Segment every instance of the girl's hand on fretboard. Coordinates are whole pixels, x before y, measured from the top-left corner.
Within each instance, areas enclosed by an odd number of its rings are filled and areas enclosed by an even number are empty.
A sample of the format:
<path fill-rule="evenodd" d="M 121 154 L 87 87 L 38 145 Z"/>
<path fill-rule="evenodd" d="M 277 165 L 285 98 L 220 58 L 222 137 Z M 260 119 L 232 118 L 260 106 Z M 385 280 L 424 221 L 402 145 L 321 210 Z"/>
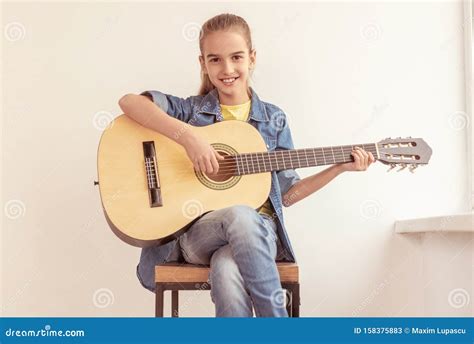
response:
<path fill-rule="evenodd" d="M 341 164 L 344 171 L 366 171 L 371 164 L 375 162 L 375 158 L 371 152 L 368 152 L 363 149 L 359 147 L 355 147 L 350 154 L 354 157 L 354 161 L 349 163 L 345 163 Z"/>

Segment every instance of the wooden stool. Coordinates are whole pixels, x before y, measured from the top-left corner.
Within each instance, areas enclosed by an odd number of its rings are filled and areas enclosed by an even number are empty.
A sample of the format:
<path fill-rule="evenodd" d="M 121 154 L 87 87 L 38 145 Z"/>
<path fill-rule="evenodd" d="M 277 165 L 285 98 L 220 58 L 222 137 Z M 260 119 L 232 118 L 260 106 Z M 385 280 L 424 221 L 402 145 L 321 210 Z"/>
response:
<path fill-rule="evenodd" d="M 155 317 L 163 317 L 164 309 L 164 291 L 169 290 L 172 292 L 171 313 L 172 317 L 178 317 L 178 296 L 179 290 L 211 290 L 209 279 L 210 266 L 202 266 L 190 264 L 180 264 L 175 262 L 173 263 L 166 263 L 155 267 L 156 296 Z M 289 317 L 299 317 L 300 296 L 298 264 L 294 263 L 278 262 L 277 265 L 280 277 L 282 288 L 288 291 L 287 297 L 289 297 L 289 301 L 286 306 Z"/>

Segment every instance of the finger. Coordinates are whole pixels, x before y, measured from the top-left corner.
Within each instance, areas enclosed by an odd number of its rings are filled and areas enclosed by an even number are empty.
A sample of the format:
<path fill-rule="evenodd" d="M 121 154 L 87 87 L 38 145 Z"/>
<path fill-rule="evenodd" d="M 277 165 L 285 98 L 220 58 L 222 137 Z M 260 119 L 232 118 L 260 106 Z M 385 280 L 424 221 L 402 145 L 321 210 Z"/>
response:
<path fill-rule="evenodd" d="M 213 151 L 215 152 L 215 156 L 216 156 L 218 160 L 224 160 L 224 156 L 220 155 L 217 151 Z"/>
<path fill-rule="evenodd" d="M 351 154 L 354 158 L 355 162 L 357 158 L 358 159 L 359 159 L 359 155 L 357 150 L 353 150 L 351 153 Z"/>
<path fill-rule="evenodd" d="M 356 157 L 357 156 L 358 158 L 362 158 L 363 156 L 361 152 L 357 148 L 352 151 Z"/>
<path fill-rule="evenodd" d="M 369 153 L 370 161 L 371 163 L 375 162 L 375 159 L 372 153 L 370 151 Z"/>
<path fill-rule="evenodd" d="M 210 158 L 206 158 L 205 157 L 204 162 L 206 169 L 205 173 L 206 172 L 207 173 L 211 173 L 212 175 L 213 171 L 213 167 L 211 161 L 211 159 Z"/>
<path fill-rule="evenodd" d="M 216 155 L 212 155 L 211 158 L 211 162 L 213 169 L 213 173 L 217 173 L 219 169 L 219 163 L 218 163 Z"/>
<path fill-rule="evenodd" d="M 362 167 L 364 170 L 367 169 L 368 165 L 368 162 L 369 158 L 368 153 L 364 150 L 363 149 L 360 151 L 362 155 Z"/>
<path fill-rule="evenodd" d="M 361 157 L 361 162 L 362 168 L 366 168 L 367 164 L 368 164 L 368 157 L 369 159 L 367 152 L 363 149 L 359 147 L 357 147 Z"/>
<path fill-rule="evenodd" d="M 202 173 L 205 173 L 206 171 L 206 167 L 204 161 L 201 159 L 199 159 L 199 168 Z"/>
<path fill-rule="evenodd" d="M 362 153 L 358 150 L 357 149 L 354 153 L 355 158 L 356 168 L 357 170 L 361 170 L 363 167 L 363 158 Z"/>
<path fill-rule="evenodd" d="M 367 152 L 363 149 L 359 147 L 357 147 L 359 152 L 361 153 L 364 158 L 367 157 L 368 157 L 368 156 Z"/>
<path fill-rule="evenodd" d="M 196 160 L 193 164 L 194 168 L 196 172 L 199 172 L 200 170 L 199 162 Z"/>
<path fill-rule="evenodd" d="M 351 153 L 354 158 L 354 162 L 356 165 L 357 166 L 359 165 L 360 159 L 359 153 L 356 151 L 354 151 Z"/>

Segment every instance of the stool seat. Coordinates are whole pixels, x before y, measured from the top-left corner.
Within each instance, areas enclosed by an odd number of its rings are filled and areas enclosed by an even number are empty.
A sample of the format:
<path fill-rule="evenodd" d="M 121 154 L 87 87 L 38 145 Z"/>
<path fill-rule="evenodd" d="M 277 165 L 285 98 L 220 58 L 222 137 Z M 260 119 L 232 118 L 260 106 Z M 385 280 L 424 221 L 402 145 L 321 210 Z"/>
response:
<path fill-rule="evenodd" d="M 172 291 L 172 298 L 171 313 L 172 317 L 178 317 L 178 294 L 179 290 L 207 290 L 211 289 L 211 284 L 209 278 L 210 266 L 185 263 L 170 262 L 155 266 L 155 280 L 156 286 L 155 293 L 156 297 L 155 314 L 156 317 L 163 317 L 164 309 L 164 291 L 168 290 Z M 286 307 L 290 317 L 299 317 L 300 296 L 299 293 L 299 269 L 297 263 L 281 262 L 276 263 L 279 274 L 282 288 L 287 290 L 286 296 L 289 300 Z"/>
<path fill-rule="evenodd" d="M 196 265 L 187 263 L 183 264 L 175 263 L 168 263 L 155 266 L 155 283 L 184 283 L 188 282 L 197 283 L 201 283 L 208 282 L 210 270 L 210 266 Z M 278 262 L 277 266 L 281 282 L 292 282 L 297 283 L 299 279 L 299 272 L 297 263 Z"/>

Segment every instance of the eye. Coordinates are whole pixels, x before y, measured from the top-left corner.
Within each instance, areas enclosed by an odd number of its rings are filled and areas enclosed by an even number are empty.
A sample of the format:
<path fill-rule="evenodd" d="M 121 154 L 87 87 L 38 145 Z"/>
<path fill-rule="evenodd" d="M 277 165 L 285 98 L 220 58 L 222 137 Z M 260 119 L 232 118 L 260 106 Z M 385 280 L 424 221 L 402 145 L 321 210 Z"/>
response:
<path fill-rule="evenodd" d="M 211 57 L 210 62 L 217 62 L 218 60 L 218 58 L 212 58 Z"/>
<path fill-rule="evenodd" d="M 242 59 L 244 57 L 240 56 L 234 56 L 234 58 L 238 59 Z"/>

